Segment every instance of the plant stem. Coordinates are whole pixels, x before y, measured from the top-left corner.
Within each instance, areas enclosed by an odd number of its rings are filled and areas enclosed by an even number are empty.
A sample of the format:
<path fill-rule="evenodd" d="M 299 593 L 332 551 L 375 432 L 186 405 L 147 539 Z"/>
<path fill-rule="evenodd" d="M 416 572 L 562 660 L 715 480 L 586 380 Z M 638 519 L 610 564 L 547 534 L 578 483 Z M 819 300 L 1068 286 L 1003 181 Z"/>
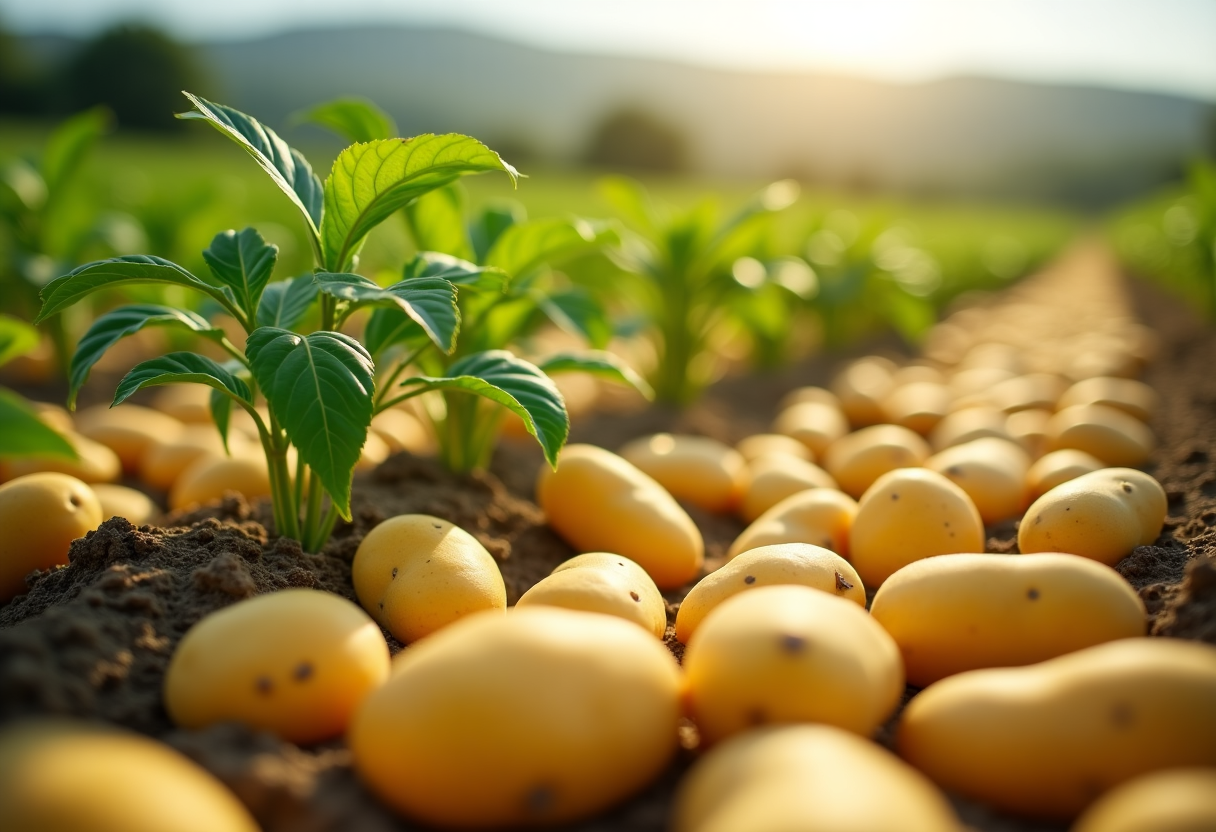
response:
<path fill-rule="evenodd" d="M 322 524 L 321 510 L 324 493 L 319 476 L 314 470 L 309 472 L 309 492 L 307 498 L 307 506 L 305 510 L 303 535 L 300 539 L 305 551 L 312 552 L 319 550 L 317 542 L 317 535 Z"/>

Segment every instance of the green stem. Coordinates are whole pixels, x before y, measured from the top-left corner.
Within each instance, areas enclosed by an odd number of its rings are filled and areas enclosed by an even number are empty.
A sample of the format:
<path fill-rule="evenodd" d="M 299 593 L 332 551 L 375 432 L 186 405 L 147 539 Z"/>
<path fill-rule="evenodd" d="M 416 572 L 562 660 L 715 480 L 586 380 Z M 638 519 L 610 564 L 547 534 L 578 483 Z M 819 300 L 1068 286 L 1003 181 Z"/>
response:
<path fill-rule="evenodd" d="M 320 551 L 328 540 L 332 532 L 338 518 L 338 513 L 331 500 L 323 522 L 322 522 L 318 528 L 315 540 L 309 542 L 310 544 L 305 551 Z"/>
<path fill-rule="evenodd" d="M 300 539 L 306 551 L 315 553 L 319 548 L 316 543 L 316 538 L 322 521 L 321 512 L 324 493 L 319 476 L 315 471 L 310 471 L 309 478 L 309 492 L 307 498 L 307 506 L 305 510 L 303 535 Z"/>
<path fill-rule="evenodd" d="M 374 407 L 374 413 L 378 413 L 390 406 L 383 403 L 384 397 L 407 367 L 414 363 L 432 344 L 429 340 L 420 347 L 397 363 L 392 372 L 377 392 L 377 400 Z"/>

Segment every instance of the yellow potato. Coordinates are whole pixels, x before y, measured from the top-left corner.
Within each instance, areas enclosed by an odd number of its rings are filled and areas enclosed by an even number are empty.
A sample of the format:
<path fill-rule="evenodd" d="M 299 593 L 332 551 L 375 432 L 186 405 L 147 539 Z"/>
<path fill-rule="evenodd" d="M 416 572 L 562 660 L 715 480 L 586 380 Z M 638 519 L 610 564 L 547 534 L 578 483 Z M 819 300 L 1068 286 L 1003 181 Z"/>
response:
<path fill-rule="evenodd" d="M 1164 638 L 1120 639 L 1026 667 L 977 670 L 946 678 L 919 693 L 903 711 L 898 736 L 899 753 L 942 787 L 1016 814 L 1064 819 L 1073 817 L 1104 792 L 1138 775 L 1176 766 L 1216 766 L 1216 646 Z"/>
<path fill-rule="evenodd" d="M 949 411 L 952 398 L 949 388 L 941 382 L 929 381 L 918 381 L 901 385 L 892 390 L 881 403 L 887 420 L 894 424 L 908 428 L 921 435 L 928 435 Z"/>
<path fill-rule="evenodd" d="M 1072 832 L 1210 832 L 1216 829 L 1216 767 L 1171 769 L 1138 777 L 1111 790 L 1089 807 L 1072 828 Z"/>
<path fill-rule="evenodd" d="M 951 446 L 985 437 L 995 437 L 1005 439 L 1012 439 L 1007 428 L 1007 416 L 1004 411 L 989 405 L 976 405 L 955 410 L 943 418 L 929 435 L 929 444 L 936 453 Z"/>
<path fill-rule="evenodd" d="M 849 558 L 868 587 L 878 587 L 895 571 L 917 560 L 939 554 L 983 551 L 985 539 L 982 520 L 974 504 L 964 491 L 940 473 L 921 468 L 897 469 L 878 479 L 859 501 L 857 514 L 850 528 L 849 541 Z"/>
<path fill-rule="evenodd" d="M 120 459 L 125 473 L 135 475 L 139 472 L 145 453 L 154 443 L 170 441 L 182 432 L 183 425 L 179 420 L 158 411 L 132 404 L 122 404 L 112 408 L 102 405 L 93 406 L 77 413 L 76 420 L 78 431 L 83 435 L 112 449 Z"/>
<path fill-rule="evenodd" d="M 1097 404 L 1116 408 L 1146 423 L 1151 420 L 1159 405 L 1159 397 L 1151 387 L 1134 379 L 1111 377 L 1092 377 L 1077 382 L 1061 396 L 1058 405 L 1060 410 L 1077 405 Z"/>
<path fill-rule="evenodd" d="M 838 406 L 819 401 L 803 401 L 791 405 L 780 411 L 772 426 L 773 432 L 794 438 L 808 448 L 815 459 L 820 459 L 829 446 L 849 432 L 849 423 L 843 412 Z"/>
<path fill-rule="evenodd" d="M 749 465 L 758 458 L 777 453 L 785 454 L 797 457 L 808 462 L 814 462 L 814 455 L 804 444 L 790 436 L 774 433 L 751 435 L 738 442 L 735 447 Z"/>
<path fill-rule="evenodd" d="M 387 443 L 391 452 L 406 451 L 418 456 L 424 456 L 434 452 L 434 441 L 421 422 L 410 413 L 399 408 L 389 408 L 373 416 L 371 430 Z"/>
<path fill-rule="evenodd" d="M 577 550 L 588 552 L 616 552 L 640 564 L 662 590 L 677 588 L 698 576 L 704 557 L 704 544 L 700 532 L 689 516 L 660 484 L 624 459 L 599 447 L 574 443 L 563 448 L 557 471 L 542 466 L 537 488 L 537 500 L 552 528 Z"/>
<path fill-rule="evenodd" d="M 1031 462 L 1021 446 L 1009 441 L 992 437 L 985 437 L 947 448 L 925 461 L 924 468 L 941 473 L 961 488 L 972 500 L 985 524 L 993 524 L 1020 514 L 1026 504 L 1026 476 Z"/>
<path fill-rule="evenodd" d="M 930 455 L 929 445 L 918 434 L 906 428 L 895 425 L 876 425 L 859 430 L 840 439 L 828 448 L 823 459 L 824 468 L 839 483 L 841 490 L 858 499 L 880 476 L 894 469 L 920 467 Z"/>
<path fill-rule="evenodd" d="M 705 617 L 687 646 L 683 659 L 688 709 L 706 743 L 713 743 L 757 725 L 786 722 L 823 722 L 868 737 L 896 707 L 904 690 L 903 670 L 897 646 L 887 633 L 856 603 L 803 585 L 764 586 L 726 599 Z"/>
<path fill-rule="evenodd" d="M 892 376 L 897 367 L 890 360 L 879 356 L 868 356 L 852 363 L 834 378 L 830 388 L 840 401 L 841 409 L 854 429 L 881 423 L 885 418 L 881 403 L 894 387 Z"/>
<path fill-rule="evenodd" d="M 76 452 L 79 459 L 74 460 L 50 457 L 42 458 L 20 458 L 3 461 L 6 478 L 14 478 L 32 473 L 55 472 L 69 475 L 88 483 L 114 482 L 122 474 L 122 464 L 117 454 L 107 446 L 76 433 L 69 432 L 62 434 Z"/>
<path fill-rule="evenodd" d="M 251 502 L 261 497 L 268 496 L 271 492 L 269 475 L 265 458 L 258 453 L 240 457 L 214 457 L 205 455 L 197 459 L 182 471 L 169 493 L 169 507 L 175 510 L 219 500 L 229 491 L 238 492 Z"/>
<path fill-rule="evenodd" d="M 390 681 L 367 697 L 354 718 L 348 737 L 356 771 L 374 794 L 395 810 L 422 823 L 461 828 L 538 827 L 587 817 L 634 793 L 664 770 L 676 750 L 680 714 L 680 672 L 668 649 L 641 628 L 611 616 L 538 606 L 512 609 L 505 617 L 484 613 L 468 617 L 399 655 Z"/>
<path fill-rule="evenodd" d="M 1060 410 L 1052 418 L 1047 427 L 1049 450 L 1069 448 L 1085 451 L 1110 466 L 1130 467 L 1146 462 L 1155 445 L 1155 440 L 1151 430 L 1136 418 L 1118 409 L 1099 404 L 1077 405 Z"/>
<path fill-rule="evenodd" d="M 155 442 L 146 451 L 141 461 L 140 478 L 147 484 L 160 489 L 169 490 L 185 470 L 203 456 L 222 457 L 227 455 L 221 438 L 214 425 L 186 424 L 178 435 L 163 442 Z M 232 431 L 229 436 L 229 449 L 233 457 L 249 455 L 261 455 L 260 447 L 253 446 L 240 431 Z"/>
<path fill-rule="evenodd" d="M 806 586 L 854 601 L 864 609 L 866 605 L 865 589 L 852 566 L 844 559 L 825 548 L 803 543 L 787 543 L 759 547 L 739 554 L 719 569 L 703 578 L 691 589 L 681 604 L 675 623 L 676 636 L 682 643 L 687 643 L 705 616 L 725 600 L 739 593 L 763 586 L 792 584 Z"/>
<path fill-rule="evenodd" d="M 90 486 L 99 501 L 102 516 L 105 520 L 115 516 L 123 517 L 136 526 L 145 525 L 161 513 L 159 507 L 143 492 L 125 486 L 109 483 L 97 483 Z"/>
<path fill-rule="evenodd" d="M 1027 472 L 1026 481 L 1029 499 L 1034 501 L 1054 487 L 1084 474 L 1099 470 L 1105 467 L 1101 461 L 1089 454 L 1075 449 L 1062 449 L 1045 454 L 1036 461 Z"/>
<path fill-rule="evenodd" d="M 169 746 L 134 733 L 84 722 L 43 718 L 10 723 L 0 734 L 0 827 L 7 832 L 80 832 L 258 832 L 258 825 L 238 799 L 209 772 Z"/>
<path fill-rule="evenodd" d="M 1018 527 L 1018 548 L 1023 553 L 1049 551 L 1068 552 L 1113 565 L 1126 556 L 1137 546 L 1153 543 L 1162 530 L 1167 509 L 1166 495 L 1159 483 L 1147 474 L 1129 468 L 1105 468 L 1073 478 L 1046 492 L 1028 508 Z"/>
<path fill-rule="evenodd" d="M 1005 421 L 1006 433 L 1028 453 L 1031 458 L 1036 460 L 1043 455 L 1047 440 L 1047 429 L 1052 413 L 1043 409 L 1031 408 L 1010 413 Z"/>
<path fill-rule="evenodd" d="M 214 430 L 210 405 L 211 388 L 200 384 L 173 384 L 159 387 L 153 397 L 152 408 L 176 419 L 187 425 L 191 424 L 209 426 Z"/>
<path fill-rule="evenodd" d="M 840 400 L 835 394 L 824 388 L 816 386 L 806 386 L 796 388 L 785 395 L 779 404 L 779 411 L 804 402 L 816 402 L 832 406 L 836 409 L 840 409 Z"/>
<path fill-rule="evenodd" d="M 742 455 L 732 448 L 712 438 L 661 433 L 633 440 L 621 448 L 620 456 L 656 481 L 675 497 L 712 512 L 730 512 L 738 505 L 747 483 L 747 467 Z"/>
<path fill-rule="evenodd" d="M 32 400 L 26 401 L 36 413 L 40 421 L 59 433 L 66 434 L 75 432 L 75 425 L 72 415 L 64 408 L 55 404 Z"/>
<path fill-rule="evenodd" d="M 739 508 L 739 515 L 749 523 L 789 496 L 813 488 L 837 489 L 837 483 L 826 471 L 811 462 L 784 454 L 776 453 L 755 458 L 748 466 L 750 477 Z"/>
<path fill-rule="evenodd" d="M 927 363 L 912 363 L 899 368 L 892 373 L 892 382 L 896 387 L 916 383 L 933 383 L 944 384 L 946 380 L 944 373 L 934 365 Z"/>
<path fill-rule="evenodd" d="M 571 558 L 555 568 L 553 572 L 526 591 L 516 602 L 516 606 L 543 605 L 614 615 L 637 624 L 660 638 L 664 637 L 667 624 L 665 601 L 650 576 L 638 565 L 625 557 L 609 553 L 588 553 Z"/>
<path fill-rule="evenodd" d="M 1058 375 L 1051 373 L 1031 373 L 1006 380 L 991 387 L 986 393 L 995 406 L 1009 413 L 1030 409 L 1055 410 L 1057 402 L 1067 387 L 1067 383 Z"/>
<path fill-rule="evenodd" d="M 238 721 L 255 729 L 270 731 L 291 742 L 308 744 L 338 736 L 345 730 L 358 703 L 389 676 L 389 649 L 377 625 L 356 605 L 336 595 L 312 589 L 286 589 L 241 601 L 204 617 L 189 630 L 175 649 L 164 678 L 164 705 L 171 718 L 182 728 L 197 729 L 222 721 Z"/>
<path fill-rule="evenodd" d="M 900 646 L 909 683 L 921 687 L 950 675 L 977 668 L 1027 665 L 1109 641 L 1145 635 L 1145 608 L 1136 591 L 1112 568 L 1069 554 L 1043 553 L 1016 556 L 981 554 L 948 554 L 916 561 L 895 572 L 881 587 L 871 603 L 871 613 Z"/>
<path fill-rule="evenodd" d="M 927 778 L 875 743 L 829 725 L 803 724 L 758 728 L 729 739 L 702 756 L 680 784 L 675 800 L 672 832 L 875 832 L 879 830 L 916 830 L 920 832 L 963 832 L 947 799 Z"/>
<path fill-rule="evenodd" d="M 849 531 L 858 509 L 857 501 L 840 491 L 823 488 L 799 492 L 777 503 L 748 526 L 731 545 L 727 556 L 733 558 L 748 550 L 779 543 L 810 543 L 830 550 L 848 558 Z"/>
<path fill-rule="evenodd" d="M 359 604 L 398 639 L 408 643 L 424 637 L 473 612 L 506 609 L 505 584 L 496 562 L 486 549 L 469 533 L 445 520 L 427 515 L 413 514 L 392 517 L 375 526 L 360 543 L 351 566 L 352 581 Z"/>
<path fill-rule="evenodd" d="M 377 433 L 370 430 L 367 435 L 359 457 L 356 463 L 355 470 L 363 471 L 372 470 L 385 460 L 391 453 L 388 443 Z"/>
<path fill-rule="evenodd" d="M 983 396 L 985 401 L 991 404 L 986 395 L 986 391 L 1005 381 L 1016 377 L 1015 373 L 1007 369 L 1000 367 L 971 366 L 959 370 L 950 377 L 948 384 L 955 398 L 961 398 L 977 395 Z"/>
<path fill-rule="evenodd" d="M 0 604 L 26 591 L 25 576 L 35 570 L 44 570 L 67 563 L 70 543 L 98 526 L 103 520 L 99 501 L 88 485 L 68 475 L 54 471 L 26 475 L 0 485 L 0 582 Z"/>

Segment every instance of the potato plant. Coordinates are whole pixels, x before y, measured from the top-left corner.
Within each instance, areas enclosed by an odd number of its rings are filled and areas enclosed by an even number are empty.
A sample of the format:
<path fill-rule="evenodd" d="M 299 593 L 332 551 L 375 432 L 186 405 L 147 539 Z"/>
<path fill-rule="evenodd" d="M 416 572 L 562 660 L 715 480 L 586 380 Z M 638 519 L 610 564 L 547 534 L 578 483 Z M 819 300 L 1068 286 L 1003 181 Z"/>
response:
<path fill-rule="evenodd" d="M 76 459 L 77 453 L 63 436 L 45 424 L 23 398 L 10 390 L 0 387 L 0 458 L 29 457 L 57 457 Z M 40 341 L 38 331 L 25 322 L 7 315 L 0 315 L 0 367 L 16 356 L 32 351 Z"/>

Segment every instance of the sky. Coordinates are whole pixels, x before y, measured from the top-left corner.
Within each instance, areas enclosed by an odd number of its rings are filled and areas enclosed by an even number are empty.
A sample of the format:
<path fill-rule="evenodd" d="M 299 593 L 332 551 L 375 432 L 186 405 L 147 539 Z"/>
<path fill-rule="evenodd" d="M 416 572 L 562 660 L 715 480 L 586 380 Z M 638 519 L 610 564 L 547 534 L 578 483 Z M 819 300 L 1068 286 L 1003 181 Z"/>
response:
<path fill-rule="evenodd" d="M 757 70 L 828 71 L 908 83 L 961 74 L 994 76 L 1035 81 L 1077 83 L 1179 93 L 1216 101 L 1216 0 L 340 0 L 0 0 L 0 25 L 17 32 L 55 32 L 86 35 L 123 20 L 152 22 L 187 42 L 259 36 L 302 27 L 382 23 L 440 25 L 476 31 L 553 50 L 655 57 L 695 64 Z"/>

